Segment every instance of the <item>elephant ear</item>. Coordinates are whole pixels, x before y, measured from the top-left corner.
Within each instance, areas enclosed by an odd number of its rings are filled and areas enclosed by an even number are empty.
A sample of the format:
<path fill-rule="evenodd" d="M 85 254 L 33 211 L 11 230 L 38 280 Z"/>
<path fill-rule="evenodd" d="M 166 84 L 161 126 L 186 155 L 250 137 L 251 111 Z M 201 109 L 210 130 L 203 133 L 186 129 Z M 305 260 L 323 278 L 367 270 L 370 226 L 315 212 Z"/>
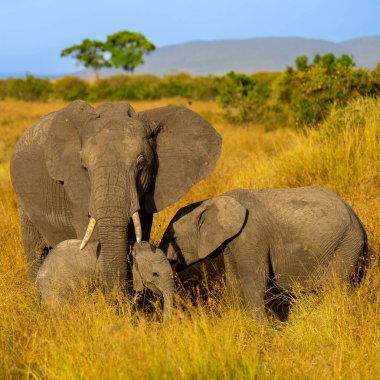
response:
<path fill-rule="evenodd" d="M 62 183 L 72 205 L 72 209 L 74 213 L 72 222 L 79 236 L 84 234 L 83 228 L 85 228 L 88 220 L 89 185 L 87 176 L 81 165 L 81 160 L 80 155 L 81 145 L 80 136 L 90 120 L 100 117 L 91 106 L 83 101 L 74 101 L 62 110 L 57 112 L 52 120 L 46 144 L 45 153 L 45 160 L 47 169 L 51 178 Z"/>
<path fill-rule="evenodd" d="M 157 156 L 158 160 L 157 172 L 150 188 L 145 195 L 145 210 L 150 213 L 159 211 L 176 201 L 188 192 L 191 187 L 212 172 L 221 151 L 221 137 L 211 125 L 197 113 L 180 106 L 168 106 L 141 112 L 139 116 L 142 120 L 151 125 L 152 135 L 155 135 Z"/>
<path fill-rule="evenodd" d="M 247 209 L 241 205 L 238 201 L 231 197 L 227 196 L 219 196 L 203 202 L 204 209 L 200 214 L 198 218 L 198 256 L 201 260 L 205 258 L 219 247 L 220 247 L 222 243 L 236 235 L 241 231 L 246 219 Z"/>

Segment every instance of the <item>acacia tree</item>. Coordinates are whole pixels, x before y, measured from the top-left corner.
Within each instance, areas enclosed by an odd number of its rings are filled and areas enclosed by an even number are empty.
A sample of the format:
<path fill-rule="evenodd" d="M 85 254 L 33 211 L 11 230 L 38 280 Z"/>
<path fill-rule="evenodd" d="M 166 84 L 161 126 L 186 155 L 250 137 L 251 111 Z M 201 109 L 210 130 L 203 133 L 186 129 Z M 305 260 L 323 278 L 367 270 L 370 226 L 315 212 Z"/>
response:
<path fill-rule="evenodd" d="M 108 36 L 103 48 L 111 54 L 110 60 L 115 68 L 121 67 L 126 71 L 133 72 L 137 66 L 144 63 L 143 59 L 143 55 L 155 50 L 155 45 L 144 37 L 142 34 L 128 31 L 121 31 Z"/>
<path fill-rule="evenodd" d="M 104 56 L 105 51 L 104 47 L 104 43 L 96 40 L 85 39 L 79 44 L 73 45 L 61 51 L 61 57 L 70 56 L 75 59 L 86 68 L 91 68 L 94 70 L 95 76 L 98 80 L 99 74 L 99 70 L 103 68 L 112 67 L 111 63 Z"/>

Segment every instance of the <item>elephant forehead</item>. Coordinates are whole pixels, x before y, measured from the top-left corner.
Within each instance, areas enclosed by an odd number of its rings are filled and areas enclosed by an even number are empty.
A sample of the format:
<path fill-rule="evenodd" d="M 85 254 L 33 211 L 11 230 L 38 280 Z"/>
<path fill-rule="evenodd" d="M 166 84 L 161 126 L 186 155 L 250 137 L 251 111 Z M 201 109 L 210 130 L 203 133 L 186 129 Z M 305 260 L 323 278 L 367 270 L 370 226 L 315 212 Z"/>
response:
<path fill-rule="evenodd" d="M 100 118 L 95 121 L 95 130 L 98 131 L 107 130 L 116 131 L 120 131 L 126 133 L 130 133 L 133 135 L 139 135 L 144 136 L 149 133 L 149 127 L 142 122 L 139 118 L 131 117 L 127 118 L 123 117 L 109 117 L 105 118 Z"/>
<path fill-rule="evenodd" d="M 108 129 L 103 129 L 89 138 L 85 143 L 83 147 L 83 154 L 91 161 L 99 158 L 99 154 L 106 153 L 108 158 L 111 154 L 117 156 L 129 156 L 133 158 L 137 157 L 141 152 L 144 152 L 149 144 L 144 134 L 140 134 L 132 133 L 128 130 Z"/>

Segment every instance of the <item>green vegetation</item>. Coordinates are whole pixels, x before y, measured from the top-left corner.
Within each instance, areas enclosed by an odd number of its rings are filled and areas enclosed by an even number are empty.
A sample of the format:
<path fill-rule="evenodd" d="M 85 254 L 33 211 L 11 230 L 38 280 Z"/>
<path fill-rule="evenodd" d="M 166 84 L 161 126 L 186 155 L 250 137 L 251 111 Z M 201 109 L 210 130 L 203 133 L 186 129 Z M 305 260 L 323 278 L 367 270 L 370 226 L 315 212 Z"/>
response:
<path fill-rule="evenodd" d="M 79 44 L 73 45 L 61 51 L 61 57 L 65 57 L 70 56 L 78 61 L 78 63 L 82 65 L 87 68 L 91 68 L 94 70 L 96 78 L 98 77 L 99 70 L 103 68 L 112 67 L 111 63 L 105 59 L 104 53 L 105 53 L 104 43 L 96 40 L 85 39 Z"/>
<path fill-rule="evenodd" d="M 288 67 L 279 85 L 281 101 L 290 105 L 294 113 L 294 118 L 298 124 L 312 124 L 320 121 L 326 116 L 332 105 L 343 106 L 347 104 L 348 100 L 358 96 L 374 96 L 378 94 L 378 90 L 372 80 L 371 72 L 361 69 L 354 69 L 355 63 L 349 56 L 343 54 L 340 58 L 336 58 L 333 54 L 327 54 L 323 56 L 317 54 L 311 64 L 308 64 L 308 60 L 306 56 L 298 57 L 295 62 L 297 68 Z"/>
<path fill-rule="evenodd" d="M 180 207 L 238 187 L 260 188 L 316 184 L 325 186 L 338 193 L 356 210 L 368 233 L 370 258 L 368 272 L 362 284 L 354 290 L 339 284 L 318 294 L 301 295 L 293 304 L 289 319 L 285 324 L 271 318 L 261 326 L 245 311 L 233 306 L 223 288 L 211 293 L 209 299 L 195 306 L 185 299 L 177 298 L 173 321 L 166 325 L 158 322 L 161 310 L 159 303 L 153 305 L 152 312 L 137 310 L 131 299 L 118 293 L 106 296 L 99 291 L 89 294 L 79 294 L 76 303 L 67 306 L 57 313 L 40 306 L 34 289 L 28 285 L 15 198 L 7 174 L 1 177 L 1 167 L 7 168 L 10 150 L 23 131 L 42 115 L 63 107 L 68 103 L 0 101 L 0 270 L 0 378 L 55 379 L 321 379 L 373 379 L 380 373 L 380 219 L 380 101 L 366 97 L 349 100 L 345 107 L 334 105 L 324 120 L 306 131 L 282 128 L 267 132 L 253 124 L 240 129 L 219 117 L 220 109 L 212 102 L 191 102 L 190 108 L 208 118 L 223 137 L 223 150 L 214 173 L 193 187 L 183 199 L 154 216 L 152 242 L 158 243 L 168 222 Z M 132 102 L 137 111 L 181 101 L 172 99 L 163 101 Z"/>
<path fill-rule="evenodd" d="M 61 57 L 65 57 L 69 56 L 75 59 L 86 68 L 92 68 L 98 80 L 100 69 L 113 67 L 117 68 L 121 67 L 126 71 L 132 72 L 139 65 L 143 63 L 143 55 L 155 50 L 154 44 L 149 41 L 141 34 L 128 31 L 121 31 L 108 36 L 105 42 L 95 40 L 85 39 L 79 44 L 71 46 L 62 50 Z M 109 58 L 107 57 L 108 52 Z"/>
<path fill-rule="evenodd" d="M 216 100 L 226 120 L 239 124 L 254 123 L 263 125 L 268 131 L 282 126 L 291 127 L 301 127 L 315 125 L 326 118 L 333 107 L 344 107 L 349 101 L 359 97 L 377 97 L 380 93 L 380 62 L 374 70 L 367 70 L 355 67 L 353 60 L 347 54 L 337 58 L 333 54 L 315 55 L 311 64 L 305 56 L 298 57 L 295 61 L 295 67 L 289 67 L 282 73 L 257 73 L 248 75 L 231 72 L 223 76 L 196 77 L 183 73 L 161 77 L 150 75 L 117 75 L 93 81 L 72 77 L 66 77 L 53 81 L 35 78 L 29 75 L 26 79 L 10 79 L 0 80 L 0 99 L 13 99 L 33 101 L 84 99 L 90 101 L 153 100 L 177 97 L 188 101 L 205 100 Z M 134 64 L 142 60 L 142 49 L 149 49 L 150 43 L 141 41 L 128 45 L 129 32 L 121 32 L 109 36 L 105 45 L 112 54 L 110 58 L 114 65 L 122 66 L 131 71 Z"/>
<path fill-rule="evenodd" d="M 70 101 L 78 99 L 83 99 L 87 98 L 88 94 L 88 86 L 87 82 L 77 77 L 73 76 L 67 76 L 61 78 L 53 83 L 52 94 L 56 98 L 65 100 Z"/>
<path fill-rule="evenodd" d="M 126 71 L 133 72 L 136 66 L 144 63 L 143 59 L 143 55 L 155 50 L 155 45 L 146 39 L 142 34 L 125 31 L 121 31 L 108 36 L 104 46 L 105 51 L 111 54 L 110 60 L 114 68 L 122 67 Z"/>
<path fill-rule="evenodd" d="M 168 76 L 162 78 L 151 75 L 136 75 L 132 76 L 122 75 L 117 75 L 99 79 L 93 82 L 87 80 L 72 76 L 63 77 L 57 80 L 53 80 L 41 79 L 30 76 L 25 79 L 8 79 L 0 80 L 0 100 L 8 99 L 29 101 L 66 100 L 84 99 L 90 101 L 104 101 L 111 100 L 115 101 L 128 100 L 153 100 L 177 97 L 189 100 L 209 100 L 214 99 L 217 93 L 216 84 L 213 77 L 193 77 L 190 75 L 182 73 Z M 39 84 L 38 89 L 36 84 Z"/>
<path fill-rule="evenodd" d="M 258 78 L 254 75 L 250 76 L 243 74 L 238 74 L 232 71 L 223 77 L 216 78 L 218 89 L 217 102 L 225 111 L 226 116 L 231 120 L 241 123 L 250 121 L 253 122 L 259 122 L 267 111 L 267 104 L 270 94 L 270 83 L 269 78 L 263 78 L 262 75 Z"/>
<path fill-rule="evenodd" d="M 17 79 L 9 78 L 11 79 L 0 80 L 0 99 L 5 99 L 5 98 L 29 101 L 46 101 L 50 96 L 52 92 L 52 86 L 50 81 L 44 79 L 40 79 L 33 76 L 29 74 L 27 74 L 25 79 Z"/>

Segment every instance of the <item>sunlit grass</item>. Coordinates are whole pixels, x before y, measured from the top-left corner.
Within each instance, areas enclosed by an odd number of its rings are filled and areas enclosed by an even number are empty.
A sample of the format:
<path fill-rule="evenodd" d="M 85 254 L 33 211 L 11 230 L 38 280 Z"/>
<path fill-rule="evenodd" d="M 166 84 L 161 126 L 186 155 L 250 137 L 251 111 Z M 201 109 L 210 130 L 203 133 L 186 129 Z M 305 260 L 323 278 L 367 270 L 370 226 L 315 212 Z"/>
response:
<path fill-rule="evenodd" d="M 24 129 L 40 116 L 62 107 L 65 103 L 44 103 L 0 102 L 0 377 L 65 379 L 80 378 L 98 379 L 113 378 L 236 378 L 297 378 L 301 379 L 342 378 L 352 379 L 377 378 L 380 371 L 380 274 L 378 263 L 380 256 L 380 104 L 374 100 L 360 100 L 353 103 L 344 111 L 336 111 L 317 129 L 306 133 L 280 129 L 267 133 L 255 126 L 238 127 L 227 124 L 220 118 L 216 104 L 194 102 L 189 106 L 209 119 L 223 136 L 223 152 L 215 171 L 210 177 L 198 184 L 180 201 L 155 216 L 152 241 L 158 243 L 168 221 L 179 207 L 191 202 L 209 197 L 237 187 L 272 187 L 317 184 L 326 186 L 340 194 L 354 207 L 368 230 L 371 261 L 367 277 L 361 286 L 354 290 L 339 286 L 317 295 L 301 296 L 294 304 L 287 323 L 271 320 L 259 326 L 246 311 L 233 308 L 224 292 L 213 294 L 208 301 L 195 306 L 186 301 L 178 300 L 172 323 L 165 325 L 158 322 L 159 317 L 137 309 L 128 297 L 115 294 L 105 296 L 99 291 L 89 295 L 83 292 L 74 303 L 56 313 L 39 306 L 34 291 L 26 282 L 26 271 L 14 194 L 10 185 L 7 166 L 11 148 Z M 168 104 L 187 104 L 182 100 L 133 103 L 137 110 Z"/>

